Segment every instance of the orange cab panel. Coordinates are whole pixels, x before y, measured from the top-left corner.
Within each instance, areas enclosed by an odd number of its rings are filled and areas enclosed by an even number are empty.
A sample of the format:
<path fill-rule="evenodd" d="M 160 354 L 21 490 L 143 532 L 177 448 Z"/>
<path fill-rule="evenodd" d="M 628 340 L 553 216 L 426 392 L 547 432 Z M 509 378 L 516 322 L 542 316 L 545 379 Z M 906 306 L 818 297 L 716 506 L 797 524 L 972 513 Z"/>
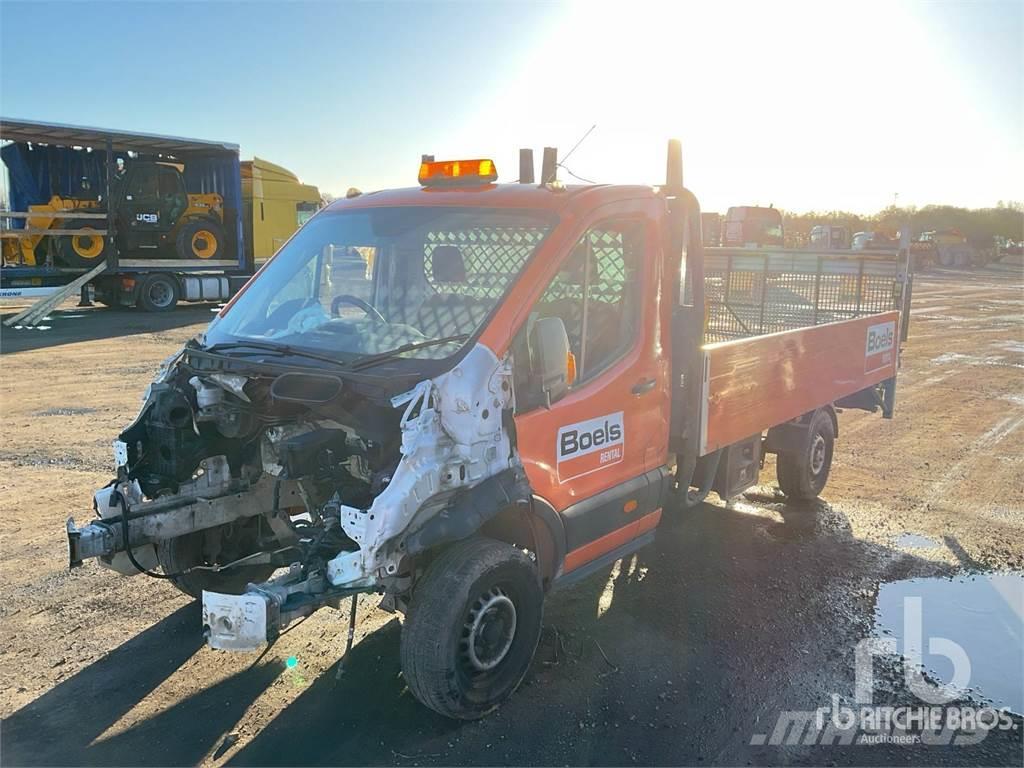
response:
<path fill-rule="evenodd" d="M 636 527 L 660 505 L 659 473 L 667 458 L 669 401 L 669 361 L 663 354 L 659 333 L 661 250 L 656 222 L 650 213 L 631 206 L 604 206 L 576 227 L 553 262 L 537 266 L 537 276 L 525 275 L 523 282 L 538 294 L 534 303 L 509 302 L 518 306 L 522 325 L 530 318 L 557 315 L 563 319 L 580 377 L 565 396 L 551 405 L 529 406 L 515 417 L 518 449 L 533 491 L 563 517 L 567 546 L 566 571 L 617 548 L 649 529 Z M 585 310 L 578 313 L 572 307 L 575 301 Z"/>

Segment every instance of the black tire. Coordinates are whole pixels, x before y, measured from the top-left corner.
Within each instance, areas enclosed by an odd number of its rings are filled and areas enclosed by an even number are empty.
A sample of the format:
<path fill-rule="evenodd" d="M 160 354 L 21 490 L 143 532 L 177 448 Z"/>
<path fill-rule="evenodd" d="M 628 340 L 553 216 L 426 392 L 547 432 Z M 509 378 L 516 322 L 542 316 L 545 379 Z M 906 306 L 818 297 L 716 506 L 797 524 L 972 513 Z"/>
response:
<path fill-rule="evenodd" d="M 109 248 L 106 236 L 98 235 L 69 235 L 57 237 L 57 254 L 60 262 L 67 267 L 92 267 L 98 265 L 106 258 Z M 90 219 L 70 219 L 66 224 L 62 223 L 60 228 L 93 230 L 106 228 L 106 223 Z"/>
<path fill-rule="evenodd" d="M 181 225 L 175 239 L 176 253 L 180 259 L 210 260 L 218 259 L 225 252 L 225 233 L 223 227 L 213 219 L 189 219 Z"/>
<path fill-rule="evenodd" d="M 171 275 L 162 273 L 149 274 L 141 280 L 136 301 L 137 306 L 148 312 L 164 312 L 172 310 L 180 298 L 180 286 L 176 278 Z"/>
<path fill-rule="evenodd" d="M 835 429 L 831 418 L 826 411 L 818 411 L 812 419 L 808 432 L 808 439 L 802 451 L 780 452 L 777 457 L 776 472 L 780 488 L 787 497 L 794 500 L 809 500 L 818 497 L 827 483 L 833 456 L 835 437 Z"/>
<path fill-rule="evenodd" d="M 453 545 L 432 562 L 414 590 L 402 631 L 400 656 L 403 673 L 412 695 L 424 705 L 446 717 L 469 720 L 481 718 L 494 709 L 515 691 L 529 668 L 540 637 L 543 608 L 543 592 L 534 562 L 521 550 L 497 540 L 476 537 Z"/>
<path fill-rule="evenodd" d="M 266 581 L 276 568 L 269 565 L 238 566 L 221 572 L 202 570 L 182 573 L 196 565 L 212 565 L 204 553 L 207 537 L 228 535 L 229 530 L 239 539 L 233 542 L 227 557 L 218 557 L 222 565 L 253 551 L 254 543 L 250 535 L 254 526 L 236 523 L 234 527 L 224 526 L 206 531 L 197 531 L 175 539 L 158 541 L 156 545 L 157 558 L 163 572 L 168 575 L 174 575 L 170 580 L 180 591 L 194 598 L 201 598 L 203 590 L 231 594 L 242 594 L 249 582 L 256 583 Z"/>

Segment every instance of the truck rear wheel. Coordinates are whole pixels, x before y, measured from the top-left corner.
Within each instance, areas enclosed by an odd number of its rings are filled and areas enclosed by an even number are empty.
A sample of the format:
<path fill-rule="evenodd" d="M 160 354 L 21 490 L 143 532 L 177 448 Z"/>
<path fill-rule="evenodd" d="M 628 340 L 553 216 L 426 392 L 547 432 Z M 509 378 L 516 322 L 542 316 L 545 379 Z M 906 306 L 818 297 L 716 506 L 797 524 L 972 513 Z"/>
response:
<path fill-rule="evenodd" d="M 177 234 L 175 243 L 178 257 L 182 259 L 191 259 L 210 260 L 218 258 L 224 251 L 224 245 L 225 237 L 223 227 L 213 219 L 192 219 L 183 223 Z"/>
<path fill-rule="evenodd" d="M 180 297 L 180 287 L 176 278 L 171 275 L 162 273 L 155 273 L 144 277 L 140 283 L 136 302 L 139 307 L 148 312 L 164 312 L 173 309 Z"/>
<path fill-rule="evenodd" d="M 67 229 L 85 230 L 84 234 L 76 235 L 59 236 L 57 244 L 57 250 L 60 261 L 66 266 L 73 267 L 91 267 L 100 263 L 105 257 L 107 249 L 106 236 L 89 233 L 93 231 L 105 228 L 105 224 L 98 226 L 94 220 L 86 219 L 72 219 L 66 225 Z"/>
<path fill-rule="evenodd" d="M 497 540 L 476 537 L 451 546 L 432 562 L 414 590 L 401 636 L 401 664 L 407 684 L 417 700 L 442 715 L 458 719 L 477 719 L 487 714 L 514 692 L 527 672 L 539 640 L 543 607 L 543 592 L 534 562 L 521 550 Z"/>
<path fill-rule="evenodd" d="M 240 594 L 244 592 L 248 583 L 260 583 L 270 578 L 275 568 L 269 565 L 240 565 L 223 571 L 201 570 L 186 571 L 196 566 L 215 565 L 225 565 L 254 551 L 256 526 L 253 522 L 244 521 L 208 530 L 197 531 L 171 540 L 158 541 L 156 546 L 157 558 L 163 572 L 173 577 L 169 580 L 181 591 L 194 598 L 201 598 L 203 590 L 231 594 Z M 217 552 L 216 556 L 210 557 L 211 551 Z"/>
<path fill-rule="evenodd" d="M 787 497 L 794 500 L 807 500 L 815 498 L 820 494 L 826 485 L 833 457 L 835 434 L 835 429 L 831 419 L 826 411 L 817 411 L 808 428 L 808 439 L 802 451 L 778 452 L 776 466 L 777 478 L 780 488 Z"/>

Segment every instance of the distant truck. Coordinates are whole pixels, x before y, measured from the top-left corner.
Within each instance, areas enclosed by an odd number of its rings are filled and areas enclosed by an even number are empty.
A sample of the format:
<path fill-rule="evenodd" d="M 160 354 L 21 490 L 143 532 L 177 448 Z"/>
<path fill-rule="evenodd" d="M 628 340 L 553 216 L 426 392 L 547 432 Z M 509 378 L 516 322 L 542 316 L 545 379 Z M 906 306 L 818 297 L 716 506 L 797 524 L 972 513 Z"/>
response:
<path fill-rule="evenodd" d="M 722 232 L 723 220 L 722 215 L 716 212 L 701 212 L 702 239 L 704 247 L 717 247 L 722 245 Z"/>
<path fill-rule="evenodd" d="M 321 206 L 320 190 L 315 186 L 302 183 L 295 174 L 288 170 L 258 157 L 250 161 L 241 161 L 242 192 L 244 212 L 245 243 L 252 250 L 255 263 L 259 265 L 273 255 L 294 232 L 307 221 Z"/>
<path fill-rule="evenodd" d="M 722 245 L 726 247 L 782 247 L 784 243 L 784 233 L 781 212 L 773 207 L 740 206 L 729 208 L 726 215 Z"/>
<path fill-rule="evenodd" d="M 862 231 L 854 234 L 851 246 L 851 249 L 856 251 L 867 250 L 893 250 L 899 247 L 899 242 L 897 238 L 891 237 L 883 233 L 871 231 Z"/>
<path fill-rule="evenodd" d="M 136 306 L 148 311 L 169 311 L 180 301 L 218 301 L 228 299 L 321 204 L 318 188 L 303 184 L 289 171 L 259 158 L 241 163 L 237 145 L 201 140 L 6 119 L 0 118 L 0 151 L 6 171 L 9 211 L 0 211 L 3 262 L 0 271 L 0 298 L 41 297 L 38 315 L 78 291 L 108 306 Z"/>
<path fill-rule="evenodd" d="M 961 232 L 955 228 L 935 231 L 922 232 L 915 244 L 917 253 L 930 255 L 938 265 L 949 267 L 962 267 L 969 266 L 975 262 L 978 257 L 978 252 Z"/>
<path fill-rule="evenodd" d="M 841 225 L 816 225 L 810 230 L 809 243 L 810 248 L 814 250 L 842 250 L 851 248 L 851 237 L 849 228 Z"/>

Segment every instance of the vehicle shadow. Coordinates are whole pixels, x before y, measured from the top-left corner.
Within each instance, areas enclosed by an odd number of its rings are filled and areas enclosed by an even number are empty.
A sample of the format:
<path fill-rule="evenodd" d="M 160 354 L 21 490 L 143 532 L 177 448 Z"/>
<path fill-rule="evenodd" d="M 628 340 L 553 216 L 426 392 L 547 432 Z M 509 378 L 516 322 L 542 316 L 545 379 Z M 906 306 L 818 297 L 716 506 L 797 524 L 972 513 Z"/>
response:
<path fill-rule="evenodd" d="M 526 680 L 512 699 L 482 721 L 465 724 L 444 719 L 417 704 L 403 684 L 398 661 L 400 625 L 393 621 L 352 649 L 349 670 L 339 683 L 331 673 L 318 680 L 230 758 L 230 765 L 491 764 L 565 764 L 580 765 L 732 763 L 777 764 L 798 758 L 812 763 L 833 758 L 804 747 L 751 747 L 753 727 L 769 734 L 782 710 L 826 704 L 832 691 L 852 692 L 855 642 L 871 632 L 872 598 L 861 596 L 861 585 L 884 578 L 894 560 L 900 572 L 935 571 L 936 565 L 853 538 L 843 517 L 824 502 L 786 506 L 781 519 L 708 504 L 684 513 L 667 513 L 655 543 L 549 599 L 540 647 Z M 853 752 L 845 762 L 863 761 L 866 755 Z"/>
<path fill-rule="evenodd" d="M 853 689 L 855 643 L 873 631 L 873 584 L 910 575 L 933 575 L 954 569 L 855 538 L 841 515 L 824 502 L 776 508 L 774 499 L 766 507 L 703 505 L 689 511 L 667 511 L 655 543 L 549 598 L 540 648 L 522 687 L 507 703 L 481 721 L 465 723 L 444 719 L 415 702 L 402 679 L 399 664 L 400 622 L 392 619 L 351 649 L 340 679 L 333 667 L 314 681 L 301 680 L 301 671 L 269 662 L 203 688 L 153 717 L 104 738 L 104 734 L 200 648 L 198 606 L 182 608 L 14 714 L 3 724 L 3 764 L 74 764 L 387 765 L 513 764 L 518 765 L 725 764 L 1006 763 L 1015 745 L 1009 742 L 942 751 L 897 746 L 863 749 L 797 744 L 774 746 L 754 745 L 755 734 L 771 734 L 782 712 L 827 706 L 833 693 L 849 696 Z M 291 679 L 303 692 L 252 735 L 246 726 L 239 744 L 218 746 L 272 681 Z"/>
<path fill-rule="evenodd" d="M 345 670 L 339 679 L 334 666 L 314 681 L 303 694 L 228 761 L 228 765 L 283 765 L 392 764 L 406 760 L 425 759 L 432 749 L 424 749 L 423 739 L 428 733 L 433 741 L 457 731 L 462 724 L 442 717 L 424 708 L 410 694 L 401 675 L 399 660 L 400 621 L 394 619 L 367 636 L 349 652 L 345 662 Z"/>
<path fill-rule="evenodd" d="M 271 664 L 227 678 L 149 719 L 103 739 L 105 733 L 182 666 L 201 646 L 203 641 L 196 629 L 200 622 L 198 603 L 185 605 L 2 721 L 3 765 L 193 765 L 207 753 L 224 730 L 234 725 L 252 700 L 280 673 Z"/>
<path fill-rule="evenodd" d="M 157 333 L 199 324 L 204 325 L 213 320 L 215 304 L 183 305 L 168 313 L 147 313 L 129 308 L 109 309 L 98 306 L 87 308 L 66 307 L 53 312 L 37 328 L 3 328 L 0 332 L 0 354 L 14 354 L 25 351 L 49 348 L 83 341 L 118 338 L 140 334 Z M 1 306 L 0 321 L 5 320 L 23 309 Z"/>

